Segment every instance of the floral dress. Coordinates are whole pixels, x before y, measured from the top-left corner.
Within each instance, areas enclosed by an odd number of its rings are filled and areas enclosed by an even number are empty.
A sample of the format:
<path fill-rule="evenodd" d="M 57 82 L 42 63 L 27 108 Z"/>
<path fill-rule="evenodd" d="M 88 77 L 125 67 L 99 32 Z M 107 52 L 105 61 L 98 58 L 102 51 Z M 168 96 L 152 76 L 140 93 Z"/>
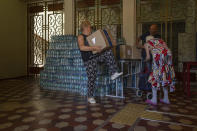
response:
<path fill-rule="evenodd" d="M 151 50 L 152 56 L 153 56 L 152 71 L 150 74 L 149 79 L 148 81 L 152 84 L 152 88 L 160 89 L 160 87 L 170 87 L 170 90 L 171 92 L 175 90 L 175 75 L 173 66 L 172 61 L 172 55 L 170 50 L 166 48 L 165 47 L 165 43 L 163 40 L 159 39 L 152 39 L 147 43 Z"/>

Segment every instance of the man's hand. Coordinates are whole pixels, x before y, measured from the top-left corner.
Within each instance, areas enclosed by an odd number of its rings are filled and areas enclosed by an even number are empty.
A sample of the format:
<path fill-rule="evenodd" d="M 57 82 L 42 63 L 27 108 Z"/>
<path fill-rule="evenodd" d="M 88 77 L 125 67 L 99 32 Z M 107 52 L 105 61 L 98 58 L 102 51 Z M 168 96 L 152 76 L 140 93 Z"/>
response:
<path fill-rule="evenodd" d="M 143 49 L 141 48 L 145 48 L 143 45 L 139 44 L 138 43 L 137 48 Z"/>
<path fill-rule="evenodd" d="M 136 43 L 136 47 L 140 49 L 144 48 L 144 46 L 140 44 L 141 39 L 139 38 L 138 38 Z"/>
<path fill-rule="evenodd" d="M 146 57 L 145 61 L 149 61 L 150 60 L 150 56 L 146 56 Z"/>

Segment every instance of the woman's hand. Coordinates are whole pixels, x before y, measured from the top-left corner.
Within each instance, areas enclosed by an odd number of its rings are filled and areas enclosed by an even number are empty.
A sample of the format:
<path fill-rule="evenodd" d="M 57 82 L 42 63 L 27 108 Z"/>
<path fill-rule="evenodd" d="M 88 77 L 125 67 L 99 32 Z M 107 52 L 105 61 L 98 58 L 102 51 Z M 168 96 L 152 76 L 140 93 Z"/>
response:
<path fill-rule="evenodd" d="M 93 51 L 101 52 L 102 50 L 103 49 L 99 46 L 93 46 Z"/>
<path fill-rule="evenodd" d="M 81 51 L 94 51 L 98 52 L 98 53 L 102 51 L 102 47 L 98 46 L 91 46 L 93 47 L 89 46 L 85 46 L 84 41 L 84 37 L 81 35 L 79 35 L 78 38 L 78 44 Z"/>

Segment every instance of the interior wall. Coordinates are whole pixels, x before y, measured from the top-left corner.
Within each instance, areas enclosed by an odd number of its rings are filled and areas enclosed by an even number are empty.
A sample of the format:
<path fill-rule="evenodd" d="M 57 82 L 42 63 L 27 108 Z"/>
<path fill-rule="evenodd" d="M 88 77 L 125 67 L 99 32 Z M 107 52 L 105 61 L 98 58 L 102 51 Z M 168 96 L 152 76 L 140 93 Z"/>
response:
<path fill-rule="evenodd" d="M 0 79 L 11 78 L 23 76 L 27 74 L 27 42 L 27 24 L 26 17 L 27 19 L 26 8 L 26 3 L 22 0 L 1 0 L 0 3 L 0 19 L 1 17 L 0 24 L 0 43 L 1 47 L 0 48 Z"/>

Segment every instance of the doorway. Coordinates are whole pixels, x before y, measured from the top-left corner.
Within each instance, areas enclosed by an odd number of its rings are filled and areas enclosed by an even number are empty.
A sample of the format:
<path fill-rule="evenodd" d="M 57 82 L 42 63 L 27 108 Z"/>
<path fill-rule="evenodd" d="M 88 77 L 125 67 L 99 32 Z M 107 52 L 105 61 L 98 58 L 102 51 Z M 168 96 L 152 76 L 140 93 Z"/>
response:
<path fill-rule="evenodd" d="M 137 22 L 136 28 L 137 26 L 137 36 L 139 36 L 143 33 L 148 31 L 151 24 L 157 24 L 159 28 L 159 34 L 161 35 L 162 39 L 166 41 L 170 49 L 172 50 L 173 54 L 173 61 L 175 68 L 175 70 L 178 70 L 179 59 L 178 58 L 178 46 L 179 33 L 184 33 L 185 31 L 185 6 L 187 1 L 183 0 L 136 0 L 136 9 L 137 14 L 136 16 Z"/>
<path fill-rule="evenodd" d="M 28 3 L 28 53 L 28 73 L 31 74 L 38 74 L 40 70 L 41 69 L 42 69 L 45 63 L 46 53 L 47 49 L 49 48 L 49 44 L 51 36 L 56 35 L 63 35 L 64 31 L 64 20 L 63 5 L 63 1 L 47 1 L 49 2 L 44 2 Z"/>

